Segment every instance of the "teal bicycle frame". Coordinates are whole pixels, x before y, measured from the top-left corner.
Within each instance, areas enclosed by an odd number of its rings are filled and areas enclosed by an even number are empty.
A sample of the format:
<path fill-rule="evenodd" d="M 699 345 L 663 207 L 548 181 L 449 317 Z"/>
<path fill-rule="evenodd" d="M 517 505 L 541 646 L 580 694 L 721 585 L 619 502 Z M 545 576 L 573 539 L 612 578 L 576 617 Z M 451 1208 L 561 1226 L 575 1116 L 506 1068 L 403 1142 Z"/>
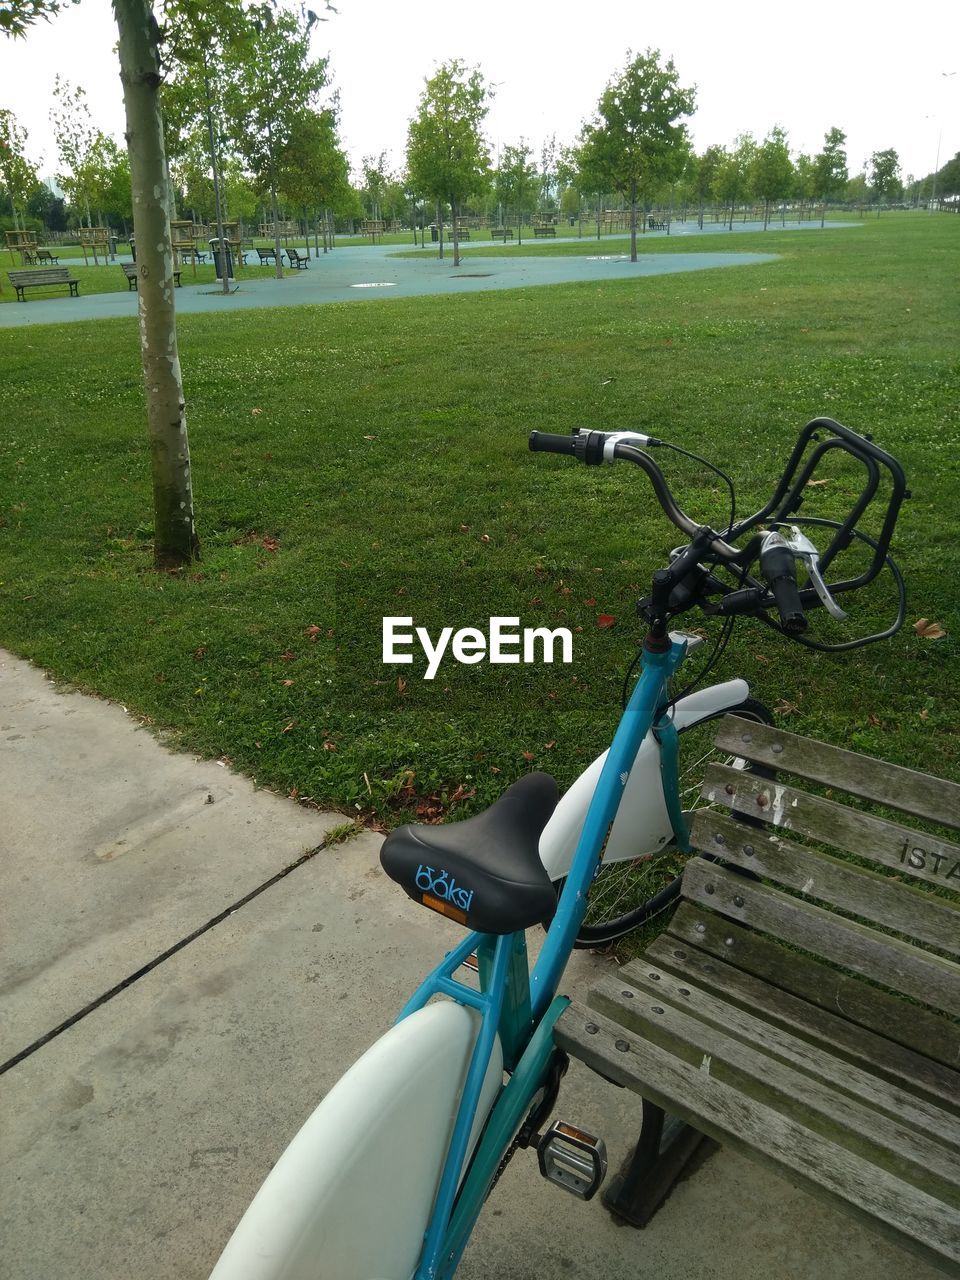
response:
<path fill-rule="evenodd" d="M 684 659 L 688 641 L 679 638 L 662 653 L 644 649 L 640 674 L 607 754 L 558 905 L 533 972 L 529 971 L 524 932 L 504 936 L 470 933 L 424 981 L 401 1012 L 398 1022 L 422 1007 L 435 995 L 442 994 L 480 1012 L 481 1021 L 415 1280 L 444 1280 L 453 1274 L 504 1156 L 548 1076 L 554 1052 L 553 1026 L 569 1001 L 555 994 L 586 911 L 588 892 L 599 865 L 604 841 L 617 812 L 638 750 L 652 727 L 660 742 L 661 784 L 678 847 L 689 853 L 689 834 L 679 798 L 678 734 L 670 719 L 657 713 L 667 700 L 670 679 Z M 493 1106 L 462 1185 L 461 1174 L 488 1064 L 498 1033 L 509 1078 Z M 481 980 L 479 991 L 454 978 L 456 971 L 476 952 Z"/>

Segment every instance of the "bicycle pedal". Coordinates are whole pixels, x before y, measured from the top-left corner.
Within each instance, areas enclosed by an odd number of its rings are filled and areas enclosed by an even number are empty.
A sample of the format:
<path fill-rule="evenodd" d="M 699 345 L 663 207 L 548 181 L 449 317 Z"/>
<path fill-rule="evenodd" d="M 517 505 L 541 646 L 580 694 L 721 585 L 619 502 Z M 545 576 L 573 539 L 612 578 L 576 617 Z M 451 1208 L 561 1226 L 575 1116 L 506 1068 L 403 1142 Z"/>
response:
<path fill-rule="evenodd" d="M 607 1155 L 604 1141 L 567 1122 L 558 1120 L 553 1123 L 538 1143 L 538 1159 L 541 1175 L 549 1181 L 584 1200 L 590 1200 L 602 1184 L 607 1168 Z"/>

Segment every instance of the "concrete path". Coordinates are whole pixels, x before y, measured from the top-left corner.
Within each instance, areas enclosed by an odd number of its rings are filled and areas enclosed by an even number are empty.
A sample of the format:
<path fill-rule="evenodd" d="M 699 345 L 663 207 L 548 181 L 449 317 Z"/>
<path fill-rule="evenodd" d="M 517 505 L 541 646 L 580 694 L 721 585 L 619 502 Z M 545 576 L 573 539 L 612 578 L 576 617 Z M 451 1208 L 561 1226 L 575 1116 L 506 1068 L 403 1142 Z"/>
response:
<path fill-rule="evenodd" d="M 453 269 L 451 248 L 445 261 L 438 260 L 435 247 L 426 246 L 420 258 L 398 257 L 404 246 L 348 246 L 313 259 L 308 270 L 286 270 L 283 280 L 274 279 L 271 268 L 249 267 L 242 271 L 235 292 L 225 297 L 215 283 L 190 284 L 190 267 L 183 268 L 183 287 L 176 291 L 177 314 L 224 313 L 254 308 L 311 305 L 386 297 L 404 297 L 536 287 L 552 284 L 628 279 L 774 261 L 777 255 L 713 249 L 718 240 L 726 245 L 740 233 L 758 231 L 762 224 L 736 223 L 732 234 L 724 225 L 708 224 L 701 233 L 694 222 L 674 225 L 671 231 L 647 233 L 663 244 L 663 253 L 644 253 L 633 265 L 625 255 L 610 252 L 608 240 L 596 241 L 596 251 L 585 255 L 525 256 L 505 250 L 501 258 L 470 255 L 480 242 L 470 241 L 462 246 L 462 266 Z M 28 302 L 0 305 L 0 328 L 137 316 L 137 295 L 127 290 L 112 293 L 83 295 L 82 264 L 74 264 L 81 281 L 79 298 L 28 295 Z M 703 253 L 670 253 L 670 239 L 702 239 Z M 820 231 L 818 224 L 771 224 L 771 230 Z M 551 244 L 576 243 L 575 238 L 560 237 Z M 859 225 L 830 223 L 827 230 Z M 589 238 L 579 242 L 589 247 Z"/>
<path fill-rule="evenodd" d="M 3 1060 L 18 1059 L 0 1078 L 2 1280 L 203 1280 L 263 1177 L 306 1115 L 346 1068 L 390 1023 L 402 1000 L 459 931 L 409 902 L 380 872 L 374 834 L 327 846 L 325 840 L 342 816 L 314 813 L 256 788 L 218 765 L 169 752 L 116 705 L 57 689 L 36 669 L 0 650 L 0 900 L 3 904 Z M 530 1154 L 519 1153 L 493 1194 L 459 1272 L 463 1280 L 604 1276 L 610 1280 L 858 1280 L 936 1279 L 870 1232 L 743 1159 L 721 1151 L 683 1183 L 644 1233 L 615 1225 L 597 1200 L 585 1205 L 542 1183 Z M 614 1168 L 629 1152 L 638 1122 L 638 1101 L 574 1064 L 562 1095 L 561 1114 L 606 1136 Z M 577 954 L 565 984 L 570 994 L 584 993 L 603 959 Z"/>

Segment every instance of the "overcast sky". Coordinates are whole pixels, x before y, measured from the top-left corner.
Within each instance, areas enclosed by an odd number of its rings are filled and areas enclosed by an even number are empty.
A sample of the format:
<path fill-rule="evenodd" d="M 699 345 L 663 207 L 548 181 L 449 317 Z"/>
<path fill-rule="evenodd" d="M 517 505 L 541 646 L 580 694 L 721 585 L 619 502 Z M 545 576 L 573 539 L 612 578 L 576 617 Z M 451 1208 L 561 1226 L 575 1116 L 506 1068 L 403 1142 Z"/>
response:
<path fill-rule="evenodd" d="M 402 165 L 407 127 L 425 80 L 439 62 L 455 56 L 479 67 L 497 92 L 486 126 L 492 148 L 524 139 L 538 151 L 545 136 L 570 143 L 593 110 L 607 80 L 624 64 L 627 52 L 657 48 L 674 59 L 683 86 L 697 86 L 697 109 L 689 124 L 697 151 L 712 143 L 731 144 L 737 133 L 749 130 L 760 139 L 778 122 L 787 129 L 791 152 L 817 153 L 827 130 L 835 124 L 846 133 L 849 168 L 854 174 L 873 151 L 894 147 L 900 156 L 903 177 L 932 172 L 938 153 L 941 165 L 960 149 L 960 0 L 835 0 L 831 5 L 767 0 L 602 0 L 597 4 L 554 0 L 548 5 L 522 0 L 459 7 L 450 3 L 407 3 L 402 0 L 335 0 L 340 10 L 318 29 L 313 53 L 329 56 L 333 83 L 341 95 L 341 135 L 353 162 L 386 149 L 396 169 Z M 121 139 L 123 118 L 110 0 L 82 0 L 79 6 L 34 29 L 23 42 L 0 37 L 0 107 L 10 108 L 29 133 L 28 151 L 45 177 L 57 169 L 56 149 L 48 119 L 55 73 L 84 88 L 97 126 Z"/>

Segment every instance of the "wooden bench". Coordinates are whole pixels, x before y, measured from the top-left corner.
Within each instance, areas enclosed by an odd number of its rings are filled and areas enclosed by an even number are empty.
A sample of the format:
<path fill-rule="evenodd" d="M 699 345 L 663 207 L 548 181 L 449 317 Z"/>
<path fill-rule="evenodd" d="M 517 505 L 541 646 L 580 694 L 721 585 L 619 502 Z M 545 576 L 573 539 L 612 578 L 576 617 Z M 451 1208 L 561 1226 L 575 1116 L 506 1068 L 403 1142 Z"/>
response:
<path fill-rule="evenodd" d="M 259 258 L 259 265 L 276 265 L 276 250 L 272 248 L 265 249 L 258 246 L 254 246 Z"/>
<path fill-rule="evenodd" d="M 678 911 L 643 956 L 601 980 L 585 1007 L 572 1004 L 558 1023 L 557 1042 L 610 1080 L 639 1092 L 643 1098 L 641 1140 L 604 1198 L 610 1209 L 636 1226 L 646 1224 L 704 1134 L 773 1166 L 790 1179 L 866 1219 L 933 1264 L 956 1276 L 960 1263 L 960 847 L 933 828 L 960 829 L 960 785 L 787 733 L 725 717 L 717 741 L 722 750 L 777 772 L 768 776 L 716 764 L 708 769 L 703 795 L 722 808 L 700 810 L 693 825 L 693 846 L 703 854 L 687 861 Z M 663 1142 L 665 1112 L 683 1122 L 670 1143 Z"/>
<path fill-rule="evenodd" d="M 127 279 L 129 290 L 136 290 L 138 283 L 138 269 L 136 263 L 122 263 L 119 264 Z M 172 272 L 176 288 L 181 286 L 181 269 L 176 269 Z"/>
<path fill-rule="evenodd" d="M 533 227 L 535 237 L 554 236 L 556 235 L 556 227 L 552 224 L 546 224 Z"/>
<path fill-rule="evenodd" d="M 297 249 L 288 247 L 286 251 L 290 266 L 300 269 L 308 269 L 309 265 L 309 257 L 301 254 Z"/>
<path fill-rule="evenodd" d="M 490 235 L 492 239 L 500 239 L 504 240 L 513 238 L 514 233 L 512 228 L 508 227 L 496 227 L 490 229 Z"/>
<path fill-rule="evenodd" d="M 77 297 L 79 281 L 70 277 L 68 267 L 57 267 L 8 271 L 8 277 L 15 290 L 18 301 L 25 301 L 24 292 L 25 288 L 53 286 L 65 284 L 69 286 L 69 296 Z"/>
<path fill-rule="evenodd" d="M 668 226 L 666 220 L 659 220 L 652 218 L 648 218 L 647 223 L 648 229 L 656 231 L 657 230 L 667 230 Z"/>
<path fill-rule="evenodd" d="M 35 252 L 35 257 L 38 264 L 59 264 L 59 257 L 54 255 L 48 250 L 38 248 Z"/>

